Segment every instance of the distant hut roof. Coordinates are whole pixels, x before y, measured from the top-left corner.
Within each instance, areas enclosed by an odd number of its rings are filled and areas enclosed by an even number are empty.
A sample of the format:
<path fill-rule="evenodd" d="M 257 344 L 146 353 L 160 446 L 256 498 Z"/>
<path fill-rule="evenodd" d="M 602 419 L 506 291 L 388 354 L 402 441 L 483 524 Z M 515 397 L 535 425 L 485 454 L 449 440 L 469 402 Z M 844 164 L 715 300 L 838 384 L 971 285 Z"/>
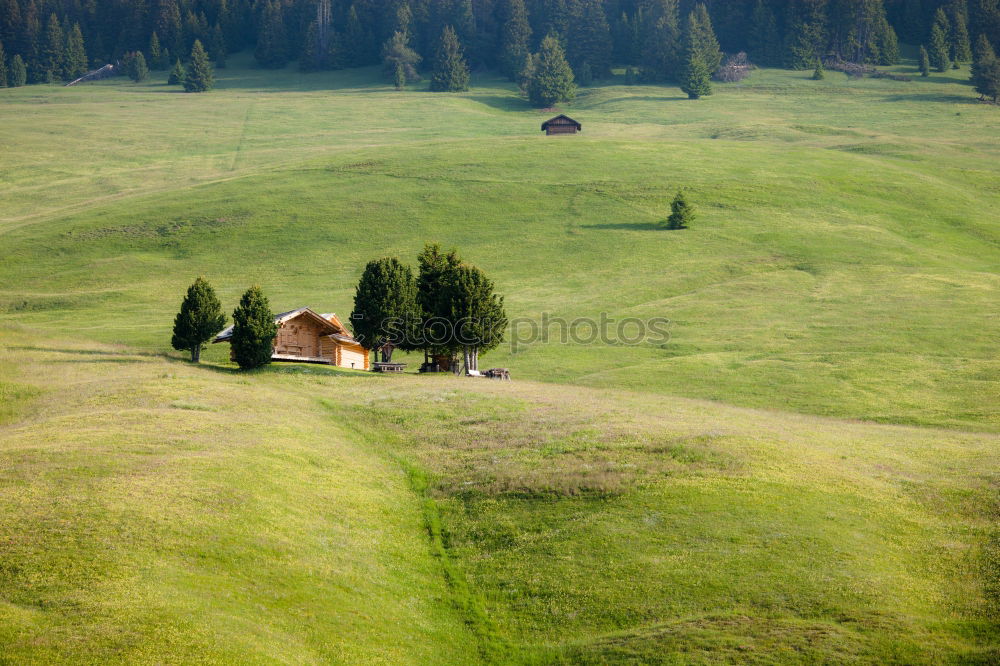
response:
<path fill-rule="evenodd" d="M 319 314 L 307 307 L 304 307 L 275 315 L 274 320 L 278 325 L 301 316 L 305 316 L 319 324 L 321 335 L 335 335 L 339 340 L 356 342 L 334 313 Z M 229 326 L 217 335 L 213 342 L 223 342 L 231 339 L 233 331 L 233 326 Z"/>
<path fill-rule="evenodd" d="M 544 122 L 541 126 L 541 131 L 547 131 L 550 125 L 574 125 L 578 131 L 582 131 L 582 125 L 573 119 L 563 114 L 560 114 Z"/>

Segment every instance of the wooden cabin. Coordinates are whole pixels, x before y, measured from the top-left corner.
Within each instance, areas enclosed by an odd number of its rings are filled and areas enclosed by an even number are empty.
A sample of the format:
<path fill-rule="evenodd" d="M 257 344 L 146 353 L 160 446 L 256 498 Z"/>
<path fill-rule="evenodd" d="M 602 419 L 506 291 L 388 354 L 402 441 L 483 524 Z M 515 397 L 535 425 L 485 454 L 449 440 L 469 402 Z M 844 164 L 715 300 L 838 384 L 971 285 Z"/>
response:
<path fill-rule="evenodd" d="M 334 313 L 319 314 L 307 307 L 275 315 L 275 321 L 278 327 L 271 359 L 275 361 L 285 361 L 323 363 L 346 368 L 369 369 L 369 350 L 363 347 L 351 334 Z M 231 325 L 214 339 L 213 343 L 227 342 L 231 340 L 233 329 Z"/>
<path fill-rule="evenodd" d="M 582 124 L 565 115 L 561 114 L 548 120 L 541 125 L 541 130 L 546 132 L 547 135 L 566 134 L 574 134 L 582 130 Z"/>

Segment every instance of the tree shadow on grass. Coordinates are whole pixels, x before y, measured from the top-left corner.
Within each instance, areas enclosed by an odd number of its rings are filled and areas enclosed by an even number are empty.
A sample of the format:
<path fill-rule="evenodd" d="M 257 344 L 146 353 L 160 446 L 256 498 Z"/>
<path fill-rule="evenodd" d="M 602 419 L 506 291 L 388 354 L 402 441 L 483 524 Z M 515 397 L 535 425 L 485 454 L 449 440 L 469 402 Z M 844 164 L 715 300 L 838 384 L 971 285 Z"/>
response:
<path fill-rule="evenodd" d="M 527 100 L 511 96 L 497 95 L 468 95 L 466 98 L 489 107 L 505 111 L 528 111 L 533 110 Z"/>
<path fill-rule="evenodd" d="M 604 223 L 580 225 L 581 228 L 590 229 L 615 230 L 644 231 L 661 230 L 667 230 L 663 224 L 656 222 L 612 222 L 610 223 Z"/>
<path fill-rule="evenodd" d="M 968 105 L 981 104 L 974 95 L 956 95 L 927 93 L 925 94 L 905 94 L 886 96 L 884 99 L 889 102 L 912 101 L 920 101 L 950 103 Z"/>

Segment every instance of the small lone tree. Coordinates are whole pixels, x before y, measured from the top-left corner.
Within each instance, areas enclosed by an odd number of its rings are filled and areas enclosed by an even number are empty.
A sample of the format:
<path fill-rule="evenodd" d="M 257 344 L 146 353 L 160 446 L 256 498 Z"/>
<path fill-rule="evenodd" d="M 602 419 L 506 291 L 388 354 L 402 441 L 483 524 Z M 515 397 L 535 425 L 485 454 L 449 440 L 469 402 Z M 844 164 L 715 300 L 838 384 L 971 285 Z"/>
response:
<path fill-rule="evenodd" d="M 411 269 L 394 257 L 387 257 L 367 263 L 357 287 L 351 317 L 351 325 L 357 340 L 368 349 L 381 351 L 381 362 L 390 362 L 394 348 L 412 349 L 419 348 L 416 330 L 420 323 L 419 309 L 416 300 L 417 287 Z"/>
<path fill-rule="evenodd" d="M 815 68 L 813 73 L 811 77 L 813 81 L 814 80 L 823 80 L 825 77 L 823 65 L 821 59 L 817 59 Z"/>
<path fill-rule="evenodd" d="M 212 286 L 202 277 L 198 277 L 188 289 L 179 311 L 175 318 L 171 343 L 174 349 L 181 351 L 191 351 L 191 362 L 199 362 L 200 354 L 206 343 L 222 330 L 226 321 L 221 305 Z"/>
<path fill-rule="evenodd" d="M 254 285 L 244 293 L 238 306 L 233 313 L 233 330 L 231 340 L 232 357 L 243 370 L 256 368 L 270 363 L 277 329 L 268 300 L 259 287 Z"/>
<path fill-rule="evenodd" d="M 576 89 L 573 73 L 567 61 L 562 47 L 555 37 L 549 35 L 543 39 L 538 53 L 532 60 L 532 68 L 527 85 L 529 100 L 533 106 L 544 108 L 550 107 L 558 103 L 571 101 L 575 97 Z"/>
<path fill-rule="evenodd" d="M 930 64 L 928 50 L 921 44 L 919 51 L 919 72 L 922 77 L 928 77 L 930 72 Z"/>
<path fill-rule="evenodd" d="M 214 78 L 213 69 L 202 43 L 196 39 L 192 48 L 190 65 L 187 71 L 183 84 L 186 92 L 203 92 L 214 88 Z"/>
<path fill-rule="evenodd" d="M 667 229 L 674 230 L 686 229 L 695 219 L 695 211 L 693 206 L 688 201 L 683 191 L 679 190 L 675 196 L 671 204 L 671 213 L 667 221 Z"/>
<path fill-rule="evenodd" d="M 470 77 L 469 68 L 462 53 L 461 45 L 453 28 L 449 25 L 443 29 L 436 55 L 430 83 L 430 90 L 438 92 L 458 92 L 468 90 Z"/>
<path fill-rule="evenodd" d="M 178 59 L 168 75 L 168 85 L 183 85 L 186 78 L 186 71 L 180 60 Z"/>

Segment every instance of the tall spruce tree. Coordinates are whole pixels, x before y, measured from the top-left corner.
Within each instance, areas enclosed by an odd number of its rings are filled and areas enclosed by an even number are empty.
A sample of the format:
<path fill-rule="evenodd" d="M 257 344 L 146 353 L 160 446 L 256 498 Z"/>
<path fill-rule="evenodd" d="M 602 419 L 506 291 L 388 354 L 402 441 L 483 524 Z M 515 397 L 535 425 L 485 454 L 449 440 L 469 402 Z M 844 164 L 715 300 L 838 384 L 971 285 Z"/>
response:
<path fill-rule="evenodd" d="M 787 36 L 786 63 L 792 69 L 803 70 L 813 66 L 817 58 L 822 58 L 827 41 L 827 23 L 826 0 L 801 0 L 801 2 L 789 5 L 789 27 Z"/>
<path fill-rule="evenodd" d="M 449 308 L 449 318 L 453 325 L 455 333 L 455 340 L 462 350 L 464 358 L 464 370 L 466 374 L 478 374 L 478 359 L 481 354 L 497 347 L 503 340 L 507 321 L 503 297 L 495 293 L 494 284 L 478 267 L 462 264 L 447 272 L 444 277 L 444 296 Z"/>
<path fill-rule="evenodd" d="M 343 43 L 345 58 L 345 64 L 350 67 L 362 66 L 366 64 L 366 44 L 367 36 L 358 14 L 357 7 L 353 3 L 349 9 L 344 32 Z"/>
<path fill-rule="evenodd" d="M 503 73 L 512 81 L 516 80 L 524 66 L 525 60 L 530 55 L 530 42 L 532 31 L 528 21 L 527 12 L 524 0 L 506 0 L 505 19 L 503 23 L 500 44 L 500 62 Z"/>
<path fill-rule="evenodd" d="M 65 36 L 56 13 L 51 13 L 46 26 L 41 54 L 41 65 L 45 74 L 45 80 L 50 82 L 57 79 L 63 78 L 65 71 Z"/>
<path fill-rule="evenodd" d="M 928 77 L 930 72 L 929 54 L 925 46 L 921 45 L 919 48 L 919 71 L 922 77 Z"/>
<path fill-rule="evenodd" d="M 77 22 L 71 29 L 67 37 L 67 41 L 65 61 L 65 75 L 67 79 L 75 79 L 85 74 L 88 70 L 88 60 L 82 32 L 80 26 Z"/>
<path fill-rule="evenodd" d="M 185 74 L 183 85 L 186 92 L 193 93 L 205 92 L 214 88 L 214 75 L 212 66 L 207 53 L 199 40 L 195 40 L 191 53 L 190 62 Z"/>
<path fill-rule="evenodd" d="M 212 286 L 202 277 L 198 277 L 188 289 L 179 311 L 175 318 L 171 344 L 175 350 L 191 352 L 191 361 L 197 363 L 200 358 L 200 354 L 205 345 L 209 341 L 224 328 L 226 319 L 220 303 Z"/>
<path fill-rule="evenodd" d="M 157 34 L 155 29 L 150 37 L 148 50 L 150 55 L 149 62 L 151 69 L 158 70 L 164 69 L 168 64 L 164 57 L 165 55 Z"/>
<path fill-rule="evenodd" d="M 25 85 L 27 81 L 27 68 L 20 54 L 15 54 L 11 60 L 10 70 L 8 76 L 8 84 L 12 87 L 20 87 Z"/>
<path fill-rule="evenodd" d="M 578 79 L 585 64 L 590 68 L 593 78 L 603 78 L 609 75 L 611 71 L 613 45 L 610 30 L 601 0 L 578 0 L 569 28 L 568 44 L 569 60 Z"/>
<path fill-rule="evenodd" d="M 456 33 L 451 26 L 446 26 L 442 32 L 434 63 L 434 67 L 430 82 L 430 90 L 438 92 L 454 92 L 468 90 L 470 77 L 469 68 L 466 62 Z"/>
<path fill-rule="evenodd" d="M 769 5 L 762 0 L 757 0 L 751 15 L 750 27 L 747 37 L 749 54 L 753 61 L 763 66 L 772 67 L 777 67 L 781 65 L 782 56 L 780 35 L 775 15 Z"/>
<path fill-rule="evenodd" d="M 546 108 L 559 103 L 571 101 L 575 96 L 576 89 L 573 73 L 566 60 L 561 44 L 554 36 L 548 35 L 542 42 L 538 53 L 533 59 L 532 71 L 527 86 L 529 100 L 535 107 Z"/>
<path fill-rule="evenodd" d="M 233 329 L 230 341 L 233 360 L 244 370 L 254 369 L 270 363 L 278 328 L 276 324 L 267 298 L 259 287 L 255 285 L 248 289 L 242 296 L 239 304 L 233 313 Z"/>
<path fill-rule="evenodd" d="M 966 14 L 962 7 L 957 3 L 953 3 L 950 24 L 951 30 L 949 35 L 950 53 L 951 59 L 957 63 L 971 62 L 972 58 L 972 50 L 967 25 Z"/>
<path fill-rule="evenodd" d="M 641 53 L 642 75 L 644 80 L 655 82 L 674 81 L 679 79 L 682 69 L 683 51 L 679 26 L 678 0 L 649 0 L 642 15 L 642 44 Z"/>
<path fill-rule="evenodd" d="M 945 72 L 951 67 L 948 38 L 950 30 L 950 23 L 943 9 L 939 7 L 935 14 L 931 29 L 928 50 L 931 65 L 939 72 Z"/>
<path fill-rule="evenodd" d="M 224 32 L 220 24 L 216 23 L 212 30 L 211 39 L 211 50 L 210 55 L 215 64 L 216 68 L 224 69 L 227 63 L 228 49 L 225 39 Z"/>
<path fill-rule="evenodd" d="M 991 44 L 985 34 L 980 34 L 977 40 L 974 59 L 971 69 L 971 80 L 975 89 L 980 95 L 980 99 L 997 101 L 1000 96 L 1000 63 Z"/>
<path fill-rule="evenodd" d="M 280 69 L 287 65 L 289 58 L 289 49 L 282 8 L 280 4 L 272 0 L 266 4 L 262 18 L 262 22 L 254 54 L 259 66 L 266 68 Z"/>
<path fill-rule="evenodd" d="M 179 5 L 176 0 L 159 0 L 155 28 L 162 46 L 175 55 L 184 53 L 183 36 L 183 30 Z"/>
<path fill-rule="evenodd" d="M 148 79 L 149 73 L 148 66 L 143 53 L 139 51 L 128 54 L 125 60 L 125 65 L 127 73 L 133 82 L 139 83 Z"/>
<path fill-rule="evenodd" d="M 380 352 L 382 362 L 390 362 L 394 348 L 411 349 L 420 348 L 419 329 L 421 318 L 416 299 L 417 287 L 411 269 L 392 256 L 367 263 L 357 286 L 351 318 L 351 325 L 356 339 L 367 349 Z"/>
<path fill-rule="evenodd" d="M 439 244 L 427 244 L 418 256 L 418 271 L 416 299 L 421 319 L 421 337 L 426 363 L 429 355 L 446 355 L 450 357 L 457 351 L 458 347 L 454 338 L 450 307 L 445 287 L 450 275 L 461 263 L 456 251 L 444 252 Z"/>
<path fill-rule="evenodd" d="M 719 66 L 722 59 L 722 53 L 712 26 L 711 20 L 705 4 L 697 3 L 688 18 L 684 44 L 685 50 L 694 49 L 709 70 L 710 76 Z"/>

